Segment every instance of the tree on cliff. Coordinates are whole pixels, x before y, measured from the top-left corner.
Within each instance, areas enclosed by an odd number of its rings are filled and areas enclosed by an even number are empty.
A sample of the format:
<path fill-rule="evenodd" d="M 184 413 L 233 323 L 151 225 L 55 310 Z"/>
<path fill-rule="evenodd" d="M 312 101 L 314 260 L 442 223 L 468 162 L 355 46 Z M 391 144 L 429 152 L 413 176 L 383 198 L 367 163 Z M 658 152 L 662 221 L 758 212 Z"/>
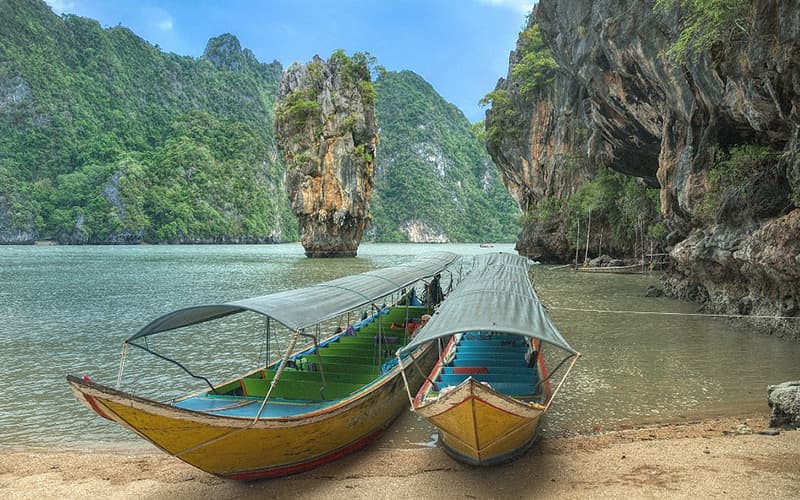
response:
<path fill-rule="evenodd" d="M 375 104 L 376 94 L 371 78 L 371 67 L 375 61 L 368 53 L 356 53 L 350 58 L 341 50 L 336 50 L 326 62 L 318 56 L 304 66 L 296 63 L 289 67 L 282 77 L 276 107 L 275 134 L 287 168 L 286 190 L 294 213 L 298 218 L 302 243 L 308 257 L 355 256 L 369 217 L 369 201 L 373 182 L 375 157 L 378 140 Z"/>

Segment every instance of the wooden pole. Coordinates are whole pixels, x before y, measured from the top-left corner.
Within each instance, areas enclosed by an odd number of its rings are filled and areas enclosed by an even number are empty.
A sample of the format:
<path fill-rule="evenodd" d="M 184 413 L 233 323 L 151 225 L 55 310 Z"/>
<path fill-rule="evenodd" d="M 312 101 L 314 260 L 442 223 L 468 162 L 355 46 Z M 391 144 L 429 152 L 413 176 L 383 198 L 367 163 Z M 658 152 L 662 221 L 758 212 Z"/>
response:
<path fill-rule="evenodd" d="M 580 220 L 579 218 L 577 222 L 576 239 L 576 247 L 575 266 L 576 271 L 578 267 L 579 246 L 580 224 Z"/>
<path fill-rule="evenodd" d="M 590 208 L 588 216 L 587 233 L 585 250 L 584 263 L 588 262 L 588 252 L 590 235 L 591 223 L 591 210 Z"/>

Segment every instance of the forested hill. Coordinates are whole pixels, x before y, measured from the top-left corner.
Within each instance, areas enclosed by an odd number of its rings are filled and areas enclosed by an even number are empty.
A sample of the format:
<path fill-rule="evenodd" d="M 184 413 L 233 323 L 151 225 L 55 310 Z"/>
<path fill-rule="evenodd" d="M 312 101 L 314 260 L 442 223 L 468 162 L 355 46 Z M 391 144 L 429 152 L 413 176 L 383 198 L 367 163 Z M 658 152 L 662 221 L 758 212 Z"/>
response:
<path fill-rule="evenodd" d="M 273 132 L 274 106 L 282 68 L 280 62 L 262 63 L 231 34 L 212 39 L 200 59 L 162 52 L 122 26 L 103 29 L 96 21 L 71 15 L 57 16 L 41 0 L 0 0 L 0 243 L 20 243 L 52 238 L 63 243 L 209 242 L 295 241 L 299 235 L 283 184 L 285 169 L 277 152 Z M 393 170 L 404 165 L 386 160 L 381 186 L 392 194 L 377 194 L 379 210 L 373 235 L 398 239 L 400 220 L 393 217 L 420 210 L 420 217 L 431 217 L 429 225 L 446 230 L 450 240 L 482 240 L 483 223 L 474 234 L 464 230 L 463 220 L 454 225 L 451 205 L 472 206 L 483 212 L 483 205 L 467 195 L 479 176 L 472 169 L 493 169 L 483 153 L 460 155 L 448 145 L 438 146 L 449 155 L 449 175 L 467 177 L 460 183 L 467 188 L 429 201 L 427 196 L 441 181 L 429 178 L 430 172 L 411 167 L 413 191 L 405 191 L 405 184 L 394 186 Z M 398 139 L 387 116 L 381 128 L 387 154 L 394 144 L 414 149 L 413 138 Z M 458 128 L 468 130 L 466 120 L 457 112 Z M 513 223 L 508 212 L 498 214 L 506 225 Z M 465 150 L 480 150 L 473 137 Z M 515 230 L 491 232 L 513 237 Z M 434 110 L 431 120 L 439 121 L 439 111 Z"/>
<path fill-rule="evenodd" d="M 42 1 L 0 0 L 0 240 L 58 239 L 63 242 L 212 241 L 270 241 L 296 238 L 296 224 L 290 213 L 281 181 L 284 169 L 277 158 L 272 132 L 274 97 L 282 69 L 279 63 L 261 64 L 229 34 L 211 40 L 201 59 L 163 53 L 122 26 L 104 30 L 96 21 L 75 16 L 56 16 Z"/>
<path fill-rule="evenodd" d="M 421 77 L 410 71 L 382 73 L 376 85 L 378 95 L 377 106 L 380 140 L 375 188 L 372 201 L 373 237 L 382 241 L 513 241 L 518 232 L 518 209 L 500 180 L 500 173 L 490 159 L 482 142 L 474 134 L 467 119 L 458 108 L 448 103 Z"/>

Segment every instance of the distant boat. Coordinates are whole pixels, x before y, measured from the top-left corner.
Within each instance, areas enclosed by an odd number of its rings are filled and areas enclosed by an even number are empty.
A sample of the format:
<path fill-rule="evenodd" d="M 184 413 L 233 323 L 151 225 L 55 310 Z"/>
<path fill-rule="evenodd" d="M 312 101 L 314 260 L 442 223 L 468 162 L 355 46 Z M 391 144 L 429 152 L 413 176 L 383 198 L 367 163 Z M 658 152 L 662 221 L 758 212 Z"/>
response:
<path fill-rule="evenodd" d="M 548 409 L 559 387 L 552 391 L 541 351 L 543 342 L 558 347 L 568 353 L 564 360 L 573 358 L 568 370 L 561 379 L 562 384 L 579 355 L 565 340 L 551 321 L 535 293 L 528 277 L 527 258 L 509 254 L 494 253 L 476 257 L 475 270 L 463 280 L 411 342 L 397 352 L 407 353 L 431 340 L 449 338 L 442 355 L 425 382 L 413 398 L 412 409 L 438 428 L 440 443 L 445 451 L 455 459 L 474 465 L 490 465 L 510 460 L 525 452 L 535 439 L 541 418 Z"/>
<path fill-rule="evenodd" d="M 293 332 L 284 356 L 218 385 L 189 372 L 192 377 L 204 380 L 210 387 L 173 400 L 158 401 L 127 393 L 71 375 L 66 378 L 77 399 L 99 415 L 129 428 L 167 453 L 211 474 L 234 479 L 248 479 L 286 475 L 316 467 L 360 448 L 376 438 L 401 413 L 407 402 L 402 377 L 409 388 L 419 387 L 437 358 L 430 342 L 403 351 L 402 363 L 418 365 L 408 375 L 402 374 L 394 351 L 407 344 L 428 309 L 413 305 L 410 291 L 390 307 L 376 307 L 374 302 L 438 274 L 458 257 L 453 253 L 441 252 L 419 257 L 413 263 L 338 279 L 308 287 L 225 304 L 192 307 L 172 312 L 153 321 L 125 341 L 125 346 L 135 346 L 184 367 L 160 354 L 152 352 L 146 341 L 149 336 L 247 311 L 266 316 L 266 331 L 269 336 L 271 321 L 278 322 Z M 326 339 L 304 330 L 368 304 L 377 312 Z M 311 347 L 294 349 L 302 338 L 310 339 Z"/>
<path fill-rule="evenodd" d="M 494 246 L 494 244 L 487 243 L 483 243 L 479 245 L 481 249 L 482 248 L 493 248 Z"/>
<path fill-rule="evenodd" d="M 580 272 L 597 273 L 633 274 L 644 274 L 643 267 L 641 264 L 631 264 L 633 265 L 619 266 L 584 266 L 576 268 L 575 270 Z"/>

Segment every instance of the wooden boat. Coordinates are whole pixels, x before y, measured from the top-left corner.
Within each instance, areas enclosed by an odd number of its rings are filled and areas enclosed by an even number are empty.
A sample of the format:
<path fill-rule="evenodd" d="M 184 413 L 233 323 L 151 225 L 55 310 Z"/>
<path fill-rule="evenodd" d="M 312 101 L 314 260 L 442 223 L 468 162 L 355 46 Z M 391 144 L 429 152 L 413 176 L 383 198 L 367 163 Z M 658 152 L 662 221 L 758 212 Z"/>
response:
<path fill-rule="evenodd" d="M 625 274 L 644 274 L 643 266 L 640 264 L 632 264 L 634 265 L 618 266 L 584 266 L 576 268 L 577 271 L 582 272 L 594 273 Z"/>
<path fill-rule="evenodd" d="M 441 357 L 412 401 L 413 410 L 431 422 L 439 430 L 439 442 L 447 453 L 458 460 L 474 465 L 490 465 L 510 460 L 522 454 L 534 442 L 541 419 L 548 409 L 558 389 L 551 391 L 541 347 L 543 343 L 559 347 L 568 353 L 563 362 L 572 358 L 572 363 L 559 384 L 563 383 L 579 355 L 564 339 L 550 320 L 535 294 L 527 273 L 527 258 L 498 253 L 477 257 L 474 271 L 461 282 L 430 320 L 400 353 L 410 352 L 417 346 L 435 339 L 449 339 Z"/>
<path fill-rule="evenodd" d="M 66 378 L 76 397 L 99 415 L 123 425 L 171 455 L 209 473 L 232 479 L 249 479 L 293 474 L 326 463 L 366 445 L 386 429 L 405 407 L 406 395 L 394 350 L 407 344 L 427 308 L 398 304 L 411 302 L 409 292 L 392 307 L 375 307 L 375 313 L 325 340 L 303 330 L 398 291 L 441 272 L 457 256 L 443 252 L 419 258 L 410 264 L 344 278 L 301 289 L 219 305 L 200 306 L 179 310 L 157 319 L 126 340 L 124 344 L 151 351 L 139 339 L 249 310 L 267 317 L 267 331 L 272 320 L 294 332 L 283 357 L 240 376 L 205 389 L 170 401 L 155 401 L 72 376 Z M 416 363 L 424 373 L 433 366 L 437 355 L 429 342 L 410 349 L 405 363 Z M 424 375 L 412 375 L 406 383 L 411 387 L 422 385 Z M 299 350 L 294 347 L 301 338 L 312 338 L 312 346 Z"/>

